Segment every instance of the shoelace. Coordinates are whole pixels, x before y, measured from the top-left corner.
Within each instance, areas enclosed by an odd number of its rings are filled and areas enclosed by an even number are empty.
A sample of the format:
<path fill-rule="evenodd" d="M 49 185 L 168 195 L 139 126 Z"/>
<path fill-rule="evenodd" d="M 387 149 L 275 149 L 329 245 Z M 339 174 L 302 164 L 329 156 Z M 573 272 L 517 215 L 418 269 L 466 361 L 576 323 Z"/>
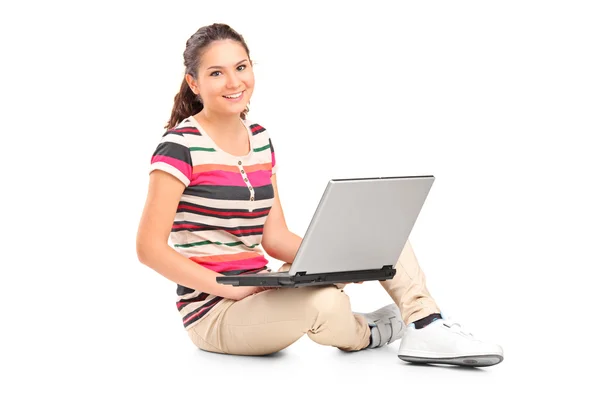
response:
<path fill-rule="evenodd" d="M 453 331 L 463 335 L 466 336 L 474 337 L 473 333 L 468 332 L 464 329 L 460 323 L 455 322 L 451 320 L 445 319 L 444 321 L 443 319 L 443 324 Z"/>

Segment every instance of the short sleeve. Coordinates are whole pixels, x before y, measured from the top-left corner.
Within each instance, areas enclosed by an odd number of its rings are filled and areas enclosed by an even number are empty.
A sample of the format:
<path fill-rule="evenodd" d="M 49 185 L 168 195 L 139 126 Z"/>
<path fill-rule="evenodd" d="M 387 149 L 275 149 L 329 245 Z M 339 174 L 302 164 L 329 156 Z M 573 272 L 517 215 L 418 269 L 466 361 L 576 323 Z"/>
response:
<path fill-rule="evenodd" d="M 275 155 L 275 151 L 271 140 L 269 137 L 269 143 L 271 155 L 272 174 L 276 174 L 278 170 L 278 165 L 276 161 Z"/>
<path fill-rule="evenodd" d="M 183 135 L 167 132 L 163 137 L 158 145 L 151 158 L 149 173 L 155 170 L 161 170 L 174 176 L 187 186 L 189 186 L 191 180 L 193 167 L 190 150 L 184 141 Z"/>

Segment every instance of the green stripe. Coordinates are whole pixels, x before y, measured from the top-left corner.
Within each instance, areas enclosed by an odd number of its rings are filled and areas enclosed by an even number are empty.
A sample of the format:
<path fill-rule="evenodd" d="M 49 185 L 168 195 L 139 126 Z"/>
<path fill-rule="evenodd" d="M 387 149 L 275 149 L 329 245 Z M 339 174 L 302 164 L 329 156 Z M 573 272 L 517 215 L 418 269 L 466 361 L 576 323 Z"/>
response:
<path fill-rule="evenodd" d="M 186 248 L 195 246 L 199 246 L 211 244 L 230 246 L 230 247 L 234 246 L 243 245 L 243 242 L 221 243 L 223 242 L 214 242 L 206 240 L 206 241 L 197 242 L 186 244 L 175 244 L 174 247 L 179 247 Z M 259 245 L 257 244 L 249 246 L 246 247 L 253 248 Z"/>
<path fill-rule="evenodd" d="M 265 150 L 271 147 L 269 146 L 271 145 L 267 145 L 265 146 L 260 148 L 254 149 L 254 152 L 260 152 Z"/>
<path fill-rule="evenodd" d="M 215 152 L 217 151 L 213 148 L 194 147 L 193 147 L 190 147 L 189 150 L 192 151 L 202 151 L 211 152 Z"/>

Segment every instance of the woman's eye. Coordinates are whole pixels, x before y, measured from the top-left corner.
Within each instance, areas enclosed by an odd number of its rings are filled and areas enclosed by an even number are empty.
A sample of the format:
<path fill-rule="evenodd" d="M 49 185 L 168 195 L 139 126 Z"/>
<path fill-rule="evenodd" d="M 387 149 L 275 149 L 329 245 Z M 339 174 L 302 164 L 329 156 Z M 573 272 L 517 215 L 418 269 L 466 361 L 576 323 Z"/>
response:
<path fill-rule="evenodd" d="M 240 65 L 237 68 L 238 71 L 242 71 L 246 69 L 247 66 L 244 64 Z M 211 73 L 210 76 L 219 76 L 215 74 L 221 74 L 221 72 L 219 71 L 215 71 Z"/>

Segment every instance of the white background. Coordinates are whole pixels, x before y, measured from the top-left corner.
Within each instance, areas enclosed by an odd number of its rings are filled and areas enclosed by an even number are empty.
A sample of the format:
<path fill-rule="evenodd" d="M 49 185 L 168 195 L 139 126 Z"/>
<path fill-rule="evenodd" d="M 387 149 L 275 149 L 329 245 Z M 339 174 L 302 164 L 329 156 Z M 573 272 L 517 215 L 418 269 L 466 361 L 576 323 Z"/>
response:
<path fill-rule="evenodd" d="M 508 396 L 551 395 L 588 398 L 598 394 L 592 370 L 598 358 L 598 246 L 599 238 L 598 149 L 600 98 L 600 6 L 595 1 L 451 1 L 371 2 L 162 2 L 160 6 L 139 2 L 51 2 L 5 3 L 0 8 L 2 153 L 1 240 L 1 398 L 126 399 L 221 398 L 354 398 L 504 398 Z M 409 365 L 396 358 L 397 343 L 381 349 L 348 354 L 312 343 L 306 336 L 274 357 L 222 356 L 198 351 L 187 338 L 175 307 L 175 285 L 137 261 L 134 238 L 147 191 L 149 159 L 161 136 L 183 76 L 183 53 L 186 40 L 202 25 L 225 21 L 245 36 L 255 63 L 256 86 L 249 117 L 269 129 L 280 165 L 279 189 L 289 228 L 302 236 L 329 178 L 434 174 L 436 180 L 410 238 L 433 295 L 444 311 L 481 337 L 503 345 L 506 361 L 494 367 L 478 369 Z M 370 311 L 391 301 L 377 282 L 347 287 L 356 311 Z"/>

